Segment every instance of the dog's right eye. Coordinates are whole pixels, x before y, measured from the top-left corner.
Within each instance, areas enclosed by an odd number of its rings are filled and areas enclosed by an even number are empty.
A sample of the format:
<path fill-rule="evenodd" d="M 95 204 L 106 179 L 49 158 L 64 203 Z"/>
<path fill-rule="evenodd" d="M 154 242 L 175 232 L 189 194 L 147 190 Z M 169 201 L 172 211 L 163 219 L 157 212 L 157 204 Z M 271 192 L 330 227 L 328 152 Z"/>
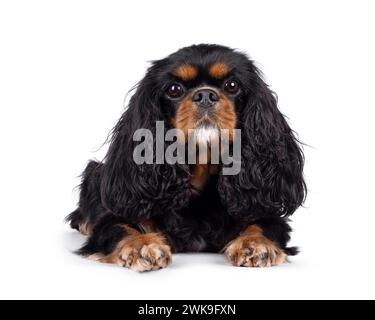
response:
<path fill-rule="evenodd" d="M 180 97 L 182 96 L 184 92 L 182 86 L 178 84 L 173 84 L 169 86 L 167 90 L 167 95 L 171 98 L 175 99 Z"/>

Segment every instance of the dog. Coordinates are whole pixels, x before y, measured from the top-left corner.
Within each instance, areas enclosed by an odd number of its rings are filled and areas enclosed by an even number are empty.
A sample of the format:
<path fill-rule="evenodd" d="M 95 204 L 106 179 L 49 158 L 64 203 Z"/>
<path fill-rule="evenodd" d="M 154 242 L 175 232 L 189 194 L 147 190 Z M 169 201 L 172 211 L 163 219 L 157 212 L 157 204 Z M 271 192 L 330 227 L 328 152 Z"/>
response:
<path fill-rule="evenodd" d="M 227 47 L 209 44 L 201 44 L 183 48 L 163 59 L 153 62 L 143 79 L 138 83 L 125 111 L 111 132 L 108 151 L 103 161 L 90 161 L 82 175 L 78 208 L 67 217 L 70 225 L 88 237 L 87 241 L 77 253 L 101 262 L 112 263 L 138 271 L 158 270 L 171 264 L 172 253 L 191 252 L 209 252 L 224 253 L 231 265 L 246 267 L 266 267 L 279 265 L 287 261 L 287 257 L 298 253 L 297 247 L 287 247 L 291 231 L 288 218 L 305 201 L 306 189 L 303 174 L 304 159 L 301 144 L 277 107 L 277 98 L 264 81 L 261 73 L 247 55 Z M 228 175 L 221 174 L 225 163 L 212 164 L 208 156 L 205 161 L 193 164 L 175 163 L 135 163 L 133 153 L 137 143 L 133 138 L 136 131 L 142 128 L 154 133 L 157 121 L 163 121 L 166 130 L 177 129 L 185 135 L 191 130 L 198 130 L 197 144 L 211 136 L 216 137 L 220 129 L 240 131 L 241 146 L 240 155 L 241 166 L 238 174 Z M 165 148 L 171 143 L 164 140 Z"/>

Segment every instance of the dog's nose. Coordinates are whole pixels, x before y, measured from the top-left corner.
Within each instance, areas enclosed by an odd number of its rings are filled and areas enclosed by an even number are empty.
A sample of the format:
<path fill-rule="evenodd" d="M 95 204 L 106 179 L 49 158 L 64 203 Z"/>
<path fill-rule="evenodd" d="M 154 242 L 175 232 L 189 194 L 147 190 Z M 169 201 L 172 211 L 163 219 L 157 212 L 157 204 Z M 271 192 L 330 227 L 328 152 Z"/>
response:
<path fill-rule="evenodd" d="M 199 107 L 203 107 L 206 108 L 214 106 L 219 99 L 219 97 L 215 91 L 210 89 L 202 89 L 195 92 L 192 98 L 193 102 L 195 102 Z"/>

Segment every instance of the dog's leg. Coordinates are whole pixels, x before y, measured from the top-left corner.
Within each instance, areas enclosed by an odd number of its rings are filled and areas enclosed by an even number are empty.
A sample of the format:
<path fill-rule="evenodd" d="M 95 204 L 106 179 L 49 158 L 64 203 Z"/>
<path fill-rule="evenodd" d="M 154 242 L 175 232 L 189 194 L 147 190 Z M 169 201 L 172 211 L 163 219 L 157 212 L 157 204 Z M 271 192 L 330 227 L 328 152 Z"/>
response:
<path fill-rule="evenodd" d="M 78 208 L 69 215 L 66 219 L 70 224 L 71 228 L 75 229 L 81 233 L 83 235 L 88 236 L 91 234 L 92 230 L 92 226 L 89 220 L 89 217 L 85 217 L 81 212 L 80 208 Z"/>
<path fill-rule="evenodd" d="M 90 161 L 86 167 L 82 175 L 82 181 L 80 187 L 79 207 L 66 218 L 72 228 L 78 230 L 82 234 L 88 236 L 92 233 L 92 229 L 98 219 L 99 220 L 104 215 L 106 210 L 103 207 L 101 203 L 100 189 L 100 185 L 103 169 L 104 168 L 102 163 L 94 161 Z"/>
<path fill-rule="evenodd" d="M 159 233 L 142 233 L 134 228 L 126 224 L 118 223 L 118 220 L 110 217 L 105 217 L 94 226 L 92 233 L 84 247 L 80 249 L 79 253 L 92 259 L 100 262 L 116 264 L 137 271 L 148 271 L 160 269 L 169 265 L 171 261 L 171 249 L 163 235 Z"/>
<path fill-rule="evenodd" d="M 287 254 L 292 255 L 298 252 L 295 248 L 286 248 L 286 245 L 290 238 L 289 233 L 291 230 L 287 223 L 283 219 L 279 218 L 280 219 L 270 219 L 260 220 L 258 223 L 250 225 L 241 232 L 238 237 L 225 246 L 224 252 L 228 259 L 234 266 L 255 267 L 268 267 L 281 264 L 287 261 Z"/>

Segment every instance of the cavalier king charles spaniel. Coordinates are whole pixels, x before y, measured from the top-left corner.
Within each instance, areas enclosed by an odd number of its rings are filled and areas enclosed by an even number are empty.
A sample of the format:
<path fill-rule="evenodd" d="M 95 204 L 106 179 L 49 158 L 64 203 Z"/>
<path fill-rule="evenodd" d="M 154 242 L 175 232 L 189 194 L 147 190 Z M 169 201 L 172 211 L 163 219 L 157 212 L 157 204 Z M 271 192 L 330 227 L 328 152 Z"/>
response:
<path fill-rule="evenodd" d="M 281 264 L 287 261 L 287 256 L 297 254 L 297 248 L 287 246 L 291 229 L 287 218 L 305 201 L 306 189 L 303 174 L 304 159 L 300 144 L 277 106 L 277 98 L 262 79 L 261 73 L 246 55 L 224 46 L 202 44 L 183 48 L 167 57 L 152 63 L 145 76 L 138 84 L 127 108 L 112 131 L 108 152 L 102 162 L 90 161 L 83 173 L 78 208 L 67 217 L 71 226 L 89 238 L 78 253 L 101 262 L 112 263 L 138 271 L 149 271 L 167 267 L 171 262 L 172 253 L 189 252 L 219 252 L 224 254 L 232 265 L 247 267 L 267 267 Z M 178 129 L 185 134 L 194 129 L 199 131 L 197 143 L 217 135 L 218 129 L 240 132 L 241 143 L 239 172 L 231 175 L 223 175 L 224 163 L 212 164 L 209 157 L 194 164 L 174 163 L 148 163 L 138 164 L 134 161 L 133 152 L 139 142 L 134 141 L 134 133 L 139 129 L 147 129 L 154 133 L 157 121 L 163 121 L 165 129 Z M 166 149 L 171 141 L 163 141 Z M 156 147 L 152 141 L 151 150 Z M 234 139 L 230 135 L 229 144 Z"/>

